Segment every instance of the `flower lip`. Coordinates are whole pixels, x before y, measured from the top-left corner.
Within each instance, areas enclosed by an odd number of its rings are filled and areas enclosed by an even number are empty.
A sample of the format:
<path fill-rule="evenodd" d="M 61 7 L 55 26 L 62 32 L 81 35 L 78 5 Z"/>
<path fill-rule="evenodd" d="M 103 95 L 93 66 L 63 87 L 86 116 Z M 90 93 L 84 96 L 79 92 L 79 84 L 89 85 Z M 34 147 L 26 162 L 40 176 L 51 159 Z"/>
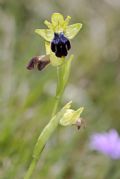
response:
<path fill-rule="evenodd" d="M 63 32 L 59 33 L 54 33 L 54 37 L 51 43 L 51 48 L 52 52 L 54 52 L 57 57 L 60 57 L 67 56 L 68 52 L 69 49 L 70 51 L 71 46 L 70 41 L 65 37 Z"/>

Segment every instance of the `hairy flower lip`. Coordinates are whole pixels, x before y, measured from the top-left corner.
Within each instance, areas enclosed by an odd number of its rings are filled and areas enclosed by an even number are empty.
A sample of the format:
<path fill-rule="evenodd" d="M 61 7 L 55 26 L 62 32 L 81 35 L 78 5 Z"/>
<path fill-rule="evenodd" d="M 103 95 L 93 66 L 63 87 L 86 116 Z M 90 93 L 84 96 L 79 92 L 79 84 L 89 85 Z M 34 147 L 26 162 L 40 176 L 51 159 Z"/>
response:
<path fill-rule="evenodd" d="M 54 52 L 57 57 L 63 57 L 67 56 L 68 52 L 68 49 L 69 51 L 71 47 L 70 40 L 69 42 L 68 38 L 66 38 L 63 32 L 59 32 L 61 33 L 54 33 L 54 37 L 51 43 L 51 48 L 52 52 Z"/>

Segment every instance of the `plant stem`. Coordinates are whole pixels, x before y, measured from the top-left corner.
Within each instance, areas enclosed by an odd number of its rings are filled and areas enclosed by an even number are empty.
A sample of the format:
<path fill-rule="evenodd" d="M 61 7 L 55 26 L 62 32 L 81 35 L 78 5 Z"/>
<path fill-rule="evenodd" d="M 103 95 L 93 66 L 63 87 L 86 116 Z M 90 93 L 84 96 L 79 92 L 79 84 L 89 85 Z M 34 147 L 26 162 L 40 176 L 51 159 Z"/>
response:
<path fill-rule="evenodd" d="M 37 160 L 34 158 L 33 158 L 29 168 L 24 178 L 25 179 L 29 179 L 31 176 L 37 163 Z"/>
<path fill-rule="evenodd" d="M 52 116 L 53 117 L 57 111 L 60 101 L 60 96 L 55 96 L 55 100 L 53 109 Z"/>
<path fill-rule="evenodd" d="M 61 98 L 63 93 L 69 76 L 70 66 L 73 57 L 72 55 L 67 63 L 65 63 L 59 67 L 57 67 L 57 76 L 58 78 L 56 92 L 55 100 L 52 114 L 52 118 L 49 122 L 45 127 L 38 138 L 37 142 L 34 148 L 33 154 L 33 158 L 31 163 L 25 176 L 24 179 L 30 179 L 31 176 L 36 166 L 37 162 L 38 161 L 43 150 L 45 145 L 52 134 L 57 127 L 61 118 L 65 112 L 65 111 L 69 105 L 69 103 L 66 108 L 63 108 L 60 112 L 56 114 Z"/>
<path fill-rule="evenodd" d="M 43 150 L 45 145 L 50 137 L 57 127 L 59 123 L 60 120 L 66 111 L 70 106 L 70 103 L 69 103 L 63 108 L 62 109 L 62 110 L 53 117 L 45 127 L 41 133 L 34 148 L 33 154 L 33 158 L 28 170 L 24 178 L 25 179 L 29 179 L 31 176 L 37 163 L 37 161 L 38 161 L 41 154 Z"/>
<path fill-rule="evenodd" d="M 56 113 L 60 102 L 63 92 L 63 90 L 58 90 L 59 86 L 60 87 L 62 87 L 60 83 L 60 67 L 57 67 L 57 85 L 55 98 L 54 105 L 52 113 L 52 118 Z M 61 89 L 62 89 L 63 88 L 61 88 Z"/>

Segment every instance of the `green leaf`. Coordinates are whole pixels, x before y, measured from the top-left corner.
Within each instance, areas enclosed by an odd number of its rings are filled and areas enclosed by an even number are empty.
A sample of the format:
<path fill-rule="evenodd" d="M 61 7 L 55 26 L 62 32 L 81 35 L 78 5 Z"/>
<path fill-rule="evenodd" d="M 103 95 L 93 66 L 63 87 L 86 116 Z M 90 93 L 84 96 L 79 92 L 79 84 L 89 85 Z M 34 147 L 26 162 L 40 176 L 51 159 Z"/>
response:
<path fill-rule="evenodd" d="M 37 159 L 39 158 L 39 156 L 48 140 L 54 131 L 57 127 L 61 118 L 63 118 L 63 117 L 66 112 L 71 106 L 72 101 L 71 101 L 65 105 L 56 115 L 52 117 L 52 118 L 43 130 L 38 139 L 36 144 L 34 148 L 33 155 L 34 158 Z"/>
<path fill-rule="evenodd" d="M 53 39 L 54 35 L 53 31 L 49 29 L 36 29 L 35 32 L 36 33 L 42 37 L 47 41 L 49 42 Z"/>
<path fill-rule="evenodd" d="M 69 39 L 71 39 L 75 37 L 82 27 L 82 24 L 81 23 L 77 23 L 66 27 L 65 36 Z"/>

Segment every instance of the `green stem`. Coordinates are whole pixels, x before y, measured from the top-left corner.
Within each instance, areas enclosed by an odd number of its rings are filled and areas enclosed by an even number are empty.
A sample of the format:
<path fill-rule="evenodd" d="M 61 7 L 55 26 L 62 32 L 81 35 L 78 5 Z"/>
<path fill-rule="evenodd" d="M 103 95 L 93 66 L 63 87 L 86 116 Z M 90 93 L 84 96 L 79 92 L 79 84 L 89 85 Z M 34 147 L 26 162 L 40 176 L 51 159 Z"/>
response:
<path fill-rule="evenodd" d="M 64 93 L 63 86 L 60 79 L 61 79 L 60 75 L 61 75 L 60 71 L 61 71 L 62 66 L 59 67 L 58 65 L 57 70 L 57 85 L 55 98 L 54 105 L 52 113 L 52 117 L 56 114 L 60 101 L 62 97 L 63 91 Z"/>
<path fill-rule="evenodd" d="M 29 179 L 31 176 L 37 163 L 37 160 L 33 158 L 33 159 L 26 174 L 24 178 L 25 179 Z"/>
<path fill-rule="evenodd" d="M 61 118 L 65 112 L 65 111 L 69 105 L 65 108 L 63 108 L 60 112 L 56 114 L 61 98 L 63 93 L 69 76 L 70 66 L 73 56 L 71 56 L 68 62 L 64 64 L 57 68 L 57 74 L 58 80 L 57 84 L 55 100 L 52 114 L 52 118 L 49 122 L 45 127 L 41 133 L 38 139 L 33 152 L 33 158 L 28 170 L 24 178 L 25 179 L 30 179 L 31 176 L 36 166 L 37 162 L 38 161 L 43 150 L 48 140 L 54 131 L 57 127 Z"/>
<path fill-rule="evenodd" d="M 38 161 L 41 154 L 43 150 L 45 145 L 50 137 L 57 127 L 61 118 L 69 107 L 70 107 L 70 103 L 68 103 L 62 110 L 53 117 L 45 127 L 40 135 L 34 148 L 33 155 L 33 159 L 25 176 L 24 179 L 29 179 L 31 176 L 37 163 L 37 161 Z"/>
<path fill-rule="evenodd" d="M 53 109 L 52 116 L 53 117 L 57 111 L 60 101 L 60 96 L 55 96 L 55 100 Z"/>

